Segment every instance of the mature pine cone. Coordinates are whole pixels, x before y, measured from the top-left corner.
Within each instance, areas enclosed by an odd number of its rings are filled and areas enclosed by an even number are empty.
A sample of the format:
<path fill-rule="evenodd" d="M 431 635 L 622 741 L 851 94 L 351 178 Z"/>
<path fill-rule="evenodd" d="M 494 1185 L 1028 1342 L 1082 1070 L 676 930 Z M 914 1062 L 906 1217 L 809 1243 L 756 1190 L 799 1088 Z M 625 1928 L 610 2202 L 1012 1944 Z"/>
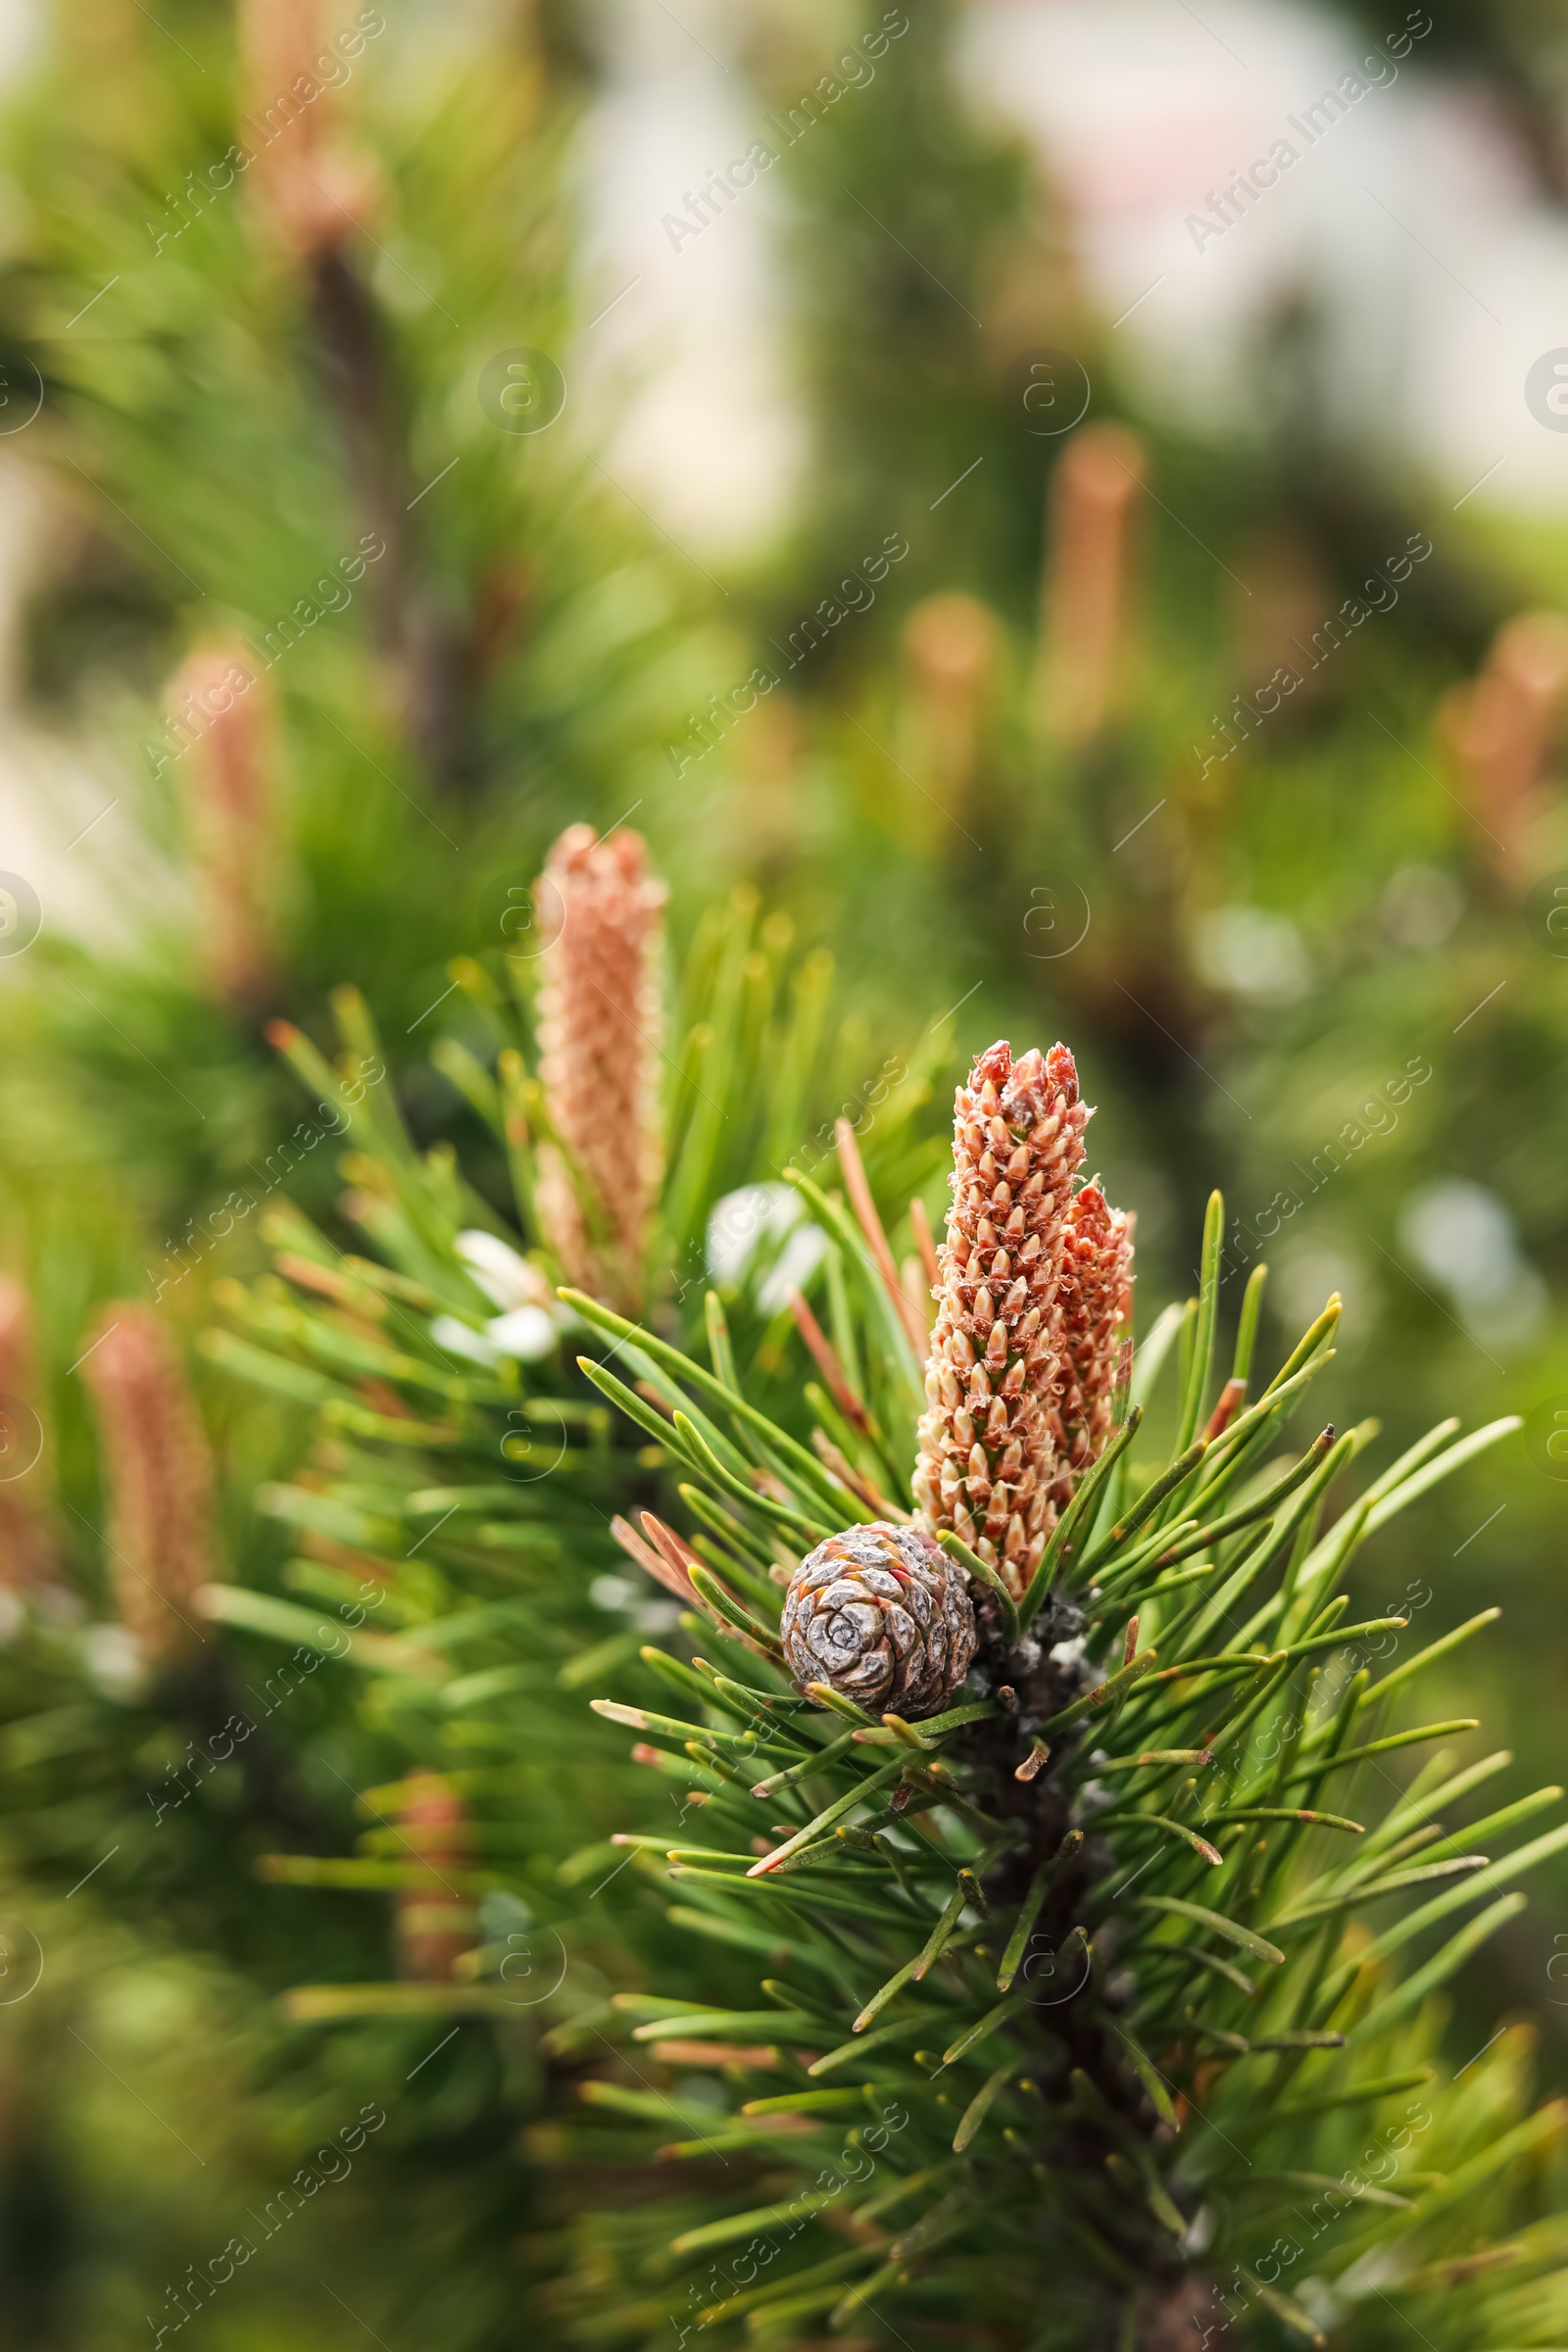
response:
<path fill-rule="evenodd" d="M 874 1711 L 895 1710 L 909 1719 L 940 1712 L 962 1683 L 976 1647 L 975 1616 L 965 1574 L 922 1530 L 874 1521 L 827 1538 L 800 1564 L 790 1581 L 780 1628 L 787 1661 L 802 1688 L 820 1681 Z"/>

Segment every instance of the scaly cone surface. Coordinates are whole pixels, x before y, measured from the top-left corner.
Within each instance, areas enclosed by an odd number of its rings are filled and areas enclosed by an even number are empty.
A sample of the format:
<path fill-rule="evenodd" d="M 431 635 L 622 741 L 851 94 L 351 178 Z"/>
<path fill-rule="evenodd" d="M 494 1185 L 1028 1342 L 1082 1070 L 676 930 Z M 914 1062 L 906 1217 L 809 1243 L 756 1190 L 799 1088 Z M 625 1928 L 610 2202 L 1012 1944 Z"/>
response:
<path fill-rule="evenodd" d="M 976 1625 L 965 1574 L 921 1530 L 879 1521 L 858 1525 L 829 1538 L 806 1556 L 789 1581 L 779 1634 L 786 1662 L 804 1693 L 819 1697 L 822 1684 L 858 1703 L 897 1708 L 906 1719 L 934 1714 L 946 1706 L 961 1687 L 976 1646 Z"/>
<path fill-rule="evenodd" d="M 1052 1523 L 1058 1446 L 1052 1406 L 1059 1365 L 1054 1315 L 1074 1176 L 1083 1159 L 1083 1132 L 1091 1111 L 1081 1103 L 1073 1055 L 1059 1043 L 1045 1056 L 1033 1049 L 1013 1064 L 1009 1046 L 1002 1041 L 977 1059 L 968 1085 L 956 1091 L 954 1199 L 939 1258 L 938 1310 L 926 1371 L 927 1410 L 921 1419 L 914 1492 L 928 1532 L 955 1531 L 1021 1595 L 1039 1562 Z"/>
<path fill-rule="evenodd" d="M 1052 1414 L 1056 1443 L 1056 1474 L 1051 1496 L 1054 1516 L 1065 1508 L 1082 1474 L 1102 1452 L 1113 1426 L 1115 1396 L 1133 1310 L 1133 1221 L 1125 1212 L 1111 1208 L 1098 1180 L 1084 1186 L 1072 1202 L 1063 1225 L 1061 1273 L 1054 1319 L 1059 1365 L 1057 1394 Z"/>
<path fill-rule="evenodd" d="M 600 842 L 589 825 L 578 823 L 557 841 L 534 895 L 545 947 L 539 1002 L 540 1076 L 554 1142 L 540 1146 L 537 1203 L 543 1233 L 571 1285 L 634 1314 L 642 1304 L 651 1214 L 662 1178 L 662 1154 L 658 1116 L 659 1045 L 662 1016 L 659 978 L 664 886 L 650 873 L 642 838 L 622 830 Z"/>
<path fill-rule="evenodd" d="M 215 1578 L 211 1537 L 213 1465 L 197 1410 L 170 1337 L 151 1308 L 117 1301 L 104 1309 L 102 1334 L 89 1347 L 81 1364 L 100 1422 L 109 1502 L 108 1547 L 119 1613 L 147 1661 L 172 1665 L 186 1659 L 205 1642 L 194 1595 Z"/>

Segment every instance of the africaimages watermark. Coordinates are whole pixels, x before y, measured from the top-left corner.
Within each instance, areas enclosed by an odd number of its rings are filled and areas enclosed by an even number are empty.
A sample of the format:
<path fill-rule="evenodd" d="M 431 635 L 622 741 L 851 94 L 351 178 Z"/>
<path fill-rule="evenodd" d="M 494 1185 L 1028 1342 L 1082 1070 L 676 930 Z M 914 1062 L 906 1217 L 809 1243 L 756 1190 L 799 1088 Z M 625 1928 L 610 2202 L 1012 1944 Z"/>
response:
<path fill-rule="evenodd" d="M 165 198 L 165 210 L 174 224 L 162 226 L 151 219 L 145 223 L 156 257 L 230 189 L 256 158 L 289 130 L 326 90 L 341 88 L 353 75 L 350 61 L 361 57 L 368 41 L 386 30 L 386 20 L 376 8 L 362 8 L 353 25 L 342 30 L 271 102 L 246 118 L 240 126 L 244 135 L 199 174 L 194 169 L 185 173 L 185 186 Z"/>
<path fill-rule="evenodd" d="M 753 140 L 743 156 L 735 158 L 720 171 L 710 172 L 700 191 L 683 191 L 683 212 L 665 212 L 660 223 L 676 254 L 721 217 L 737 198 L 808 133 L 849 90 L 867 87 L 875 76 L 875 60 L 909 29 L 909 20 L 901 9 L 887 10 L 878 28 L 860 37 L 782 117 L 767 115 L 763 123 L 781 144 L 765 136 Z"/>
<path fill-rule="evenodd" d="M 879 549 L 845 575 L 835 592 L 824 597 L 787 632 L 788 655 L 773 642 L 782 659 L 779 668 L 762 662 L 753 667 L 747 678 L 723 694 L 709 694 L 707 710 L 689 714 L 683 739 L 666 745 L 677 778 L 715 746 L 790 672 L 808 659 L 852 614 L 864 614 L 875 603 L 875 584 L 885 579 L 891 565 L 906 559 L 910 545 L 901 532 L 886 533 Z"/>

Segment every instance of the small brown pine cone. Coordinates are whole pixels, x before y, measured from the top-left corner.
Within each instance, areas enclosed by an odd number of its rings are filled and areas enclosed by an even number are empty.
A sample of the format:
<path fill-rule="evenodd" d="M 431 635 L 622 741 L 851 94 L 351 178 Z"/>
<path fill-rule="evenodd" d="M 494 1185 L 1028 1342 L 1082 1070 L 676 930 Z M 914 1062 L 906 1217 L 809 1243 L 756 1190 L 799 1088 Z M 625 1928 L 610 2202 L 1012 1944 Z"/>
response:
<path fill-rule="evenodd" d="M 1054 1345 L 1059 1360 L 1058 1386 L 1051 1411 L 1057 1457 L 1052 1499 L 1055 1512 L 1065 1507 L 1082 1473 L 1097 1459 L 1111 1432 L 1123 1344 L 1121 1335 L 1132 1314 L 1133 1220 L 1123 1211 L 1110 1209 L 1098 1180 L 1081 1189 L 1068 1210 L 1063 1229 L 1063 1264 L 1054 1320 Z"/>
<path fill-rule="evenodd" d="M 825 1539 L 796 1569 L 788 1589 L 780 1627 L 786 1659 L 801 1688 L 822 1682 L 872 1711 L 894 1710 L 910 1719 L 940 1712 L 962 1684 L 976 1647 L 976 1620 L 965 1575 L 921 1529 L 875 1521 Z"/>
<path fill-rule="evenodd" d="M 587 824 L 571 826 L 555 845 L 534 895 L 545 947 L 539 1000 L 540 1076 L 550 1119 L 603 1212 L 608 1239 L 595 1240 L 560 1153 L 547 1144 L 539 1152 L 538 1211 L 544 1237 L 570 1283 L 622 1311 L 637 1313 L 642 1304 L 650 1221 L 663 1165 L 657 1113 L 662 1018 L 660 957 L 664 886 L 650 874 L 643 840 L 622 828 L 601 843 Z"/>
<path fill-rule="evenodd" d="M 1050 1494 L 1056 1475 L 1056 1446 L 1051 1411 L 1058 1373 L 1054 1312 L 1073 1176 L 1083 1158 L 1083 1131 L 1090 1113 L 1080 1101 L 1075 1064 L 1065 1046 L 1027 1053 L 1015 1064 L 1004 1041 L 984 1054 L 956 1097 L 954 1199 L 939 1258 L 938 1310 L 926 1370 L 927 1410 L 920 1422 L 914 1494 L 928 1531 L 954 1530 L 1021 1595 L 1039 1562 L 1054 1517 Z"/>
<path fill-rule="evenodd" d="M 419 1773 L 413 1779 L 409 1796 L 398 1816 L 404 1845 L 429 1870 L 430 1885 L 400 1888 L 396 1900 L 396 1943 L 399 1973 L 407 1981 L 449 1983 L 456 1960 L 474 1946 L 471 1906 L 450 1882 L 455 1874 L 470 1868 L 471 1826 L 466 1801 L 450 1783 L 435 1773 Z"/>
<path fill-rule="evenodd" d="M 104 1308 L 100 1335 L 87 1348 L 81 1367 L 96 1406 L 104 1454 L 109 1512 L 106 1544 L 110 1576 L 121 1618 L 146 1657 L 171 1664 L 189 1658 L 204 1642 L 194 1596 L 215 1575 L 211 1546 L 213 1465 L 199 1416 L 171 1338 L 152 1308 L 119 1301 Z"/>

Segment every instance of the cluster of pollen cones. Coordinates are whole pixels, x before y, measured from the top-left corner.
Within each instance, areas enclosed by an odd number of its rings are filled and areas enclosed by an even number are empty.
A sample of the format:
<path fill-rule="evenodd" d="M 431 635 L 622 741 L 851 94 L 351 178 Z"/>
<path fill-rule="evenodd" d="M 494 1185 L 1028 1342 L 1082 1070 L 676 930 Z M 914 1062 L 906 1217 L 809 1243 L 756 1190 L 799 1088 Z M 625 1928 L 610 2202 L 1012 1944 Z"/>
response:
<path fill-rule="evenodd" d="M 204 1643 L 197 1594 L 215 1576 L 212 1532 L 214 1468 L 201 1422 L 172 1337 L 151 1308 L 118 1301 L 105 1310 L 99 1335 L 83 1358 L 82 1371 L 97 1409 L 110 1511 L 107 1545 L 118 1611 L 145 1658 L 165 1665 L 188 1660 Z"/>
<path fill-rule="evenodd" d="M 214 1465 L 199 1412 L 172 1337 L 150 1306 L 118 1300 L 104 1307 L 78 1361 L 98 1422 L 106 1510 L 105 1557 L 115 1609 L 144 1666 L 155 1671 L 190 1665 L 205 1643 L 199 1593 L 214 1579 Z M 32 1348 L 33 1306 L 23 1284 L 0 1276 L 0 1592 L 33 1592 L 58 1579 L 60 1557 L 48 1466 L 52 1436 L 32 1400 L 43 1403 Z"/>
<path fill-rule="evenodd" d="M 587 823 L 570 826 L 556 842 L 534 895 L 544 948 L 538 1008 L 541 1081 L 554 1140 L 540 1145 L 537 1205 L 541 1229 L 570 1283 L 625 1311 L 641 1305 L 650 1220 L 663 1171 L 658 1113 L 662 925 L 665 887 L 651 874 L 642 838 L 621 828 L 600 841 Z"/>
<path fill-rule="evenodd" d="M 542 1129 L 537 1148 L 539 1236 L 569 1282 L 633 1314 L 643 1306 L 662 1159 L 658 1104 L 663 885 L 652 875 L 644 841 L 622 828 L 602 841 L 588 825 L 573 825 L 555 843 L 534 895 L 544 943 L 539 1007 Z M 98 1418 L 109 1516 L 106 1544 L 118 1614 L 150 1665 L 187 1663 L 205 1642 L 198 1594 L 214 1580 L 213 1463 L 173 1338 L 150 1305 L 119 1300 L 106 1305 L 79 1361 Z M 268 712 L 230 646 L 199 648 L 180 675 L 191 742 L 194 810 L 210 913 L 210 978 L 218 994 L 235 1003 L 259 1000 L 272 977 L 261 907 L 272 821 Z M 23 1591 L 47 1581 L 56 1559 L 42 1470 L 10 1458 L 32 1427 L 31 1305 L 22 1285 L 0 1276 L 0 1589 Z"/>
<path fill-rule="evenodd" d="M 1013 1059 L 1008 1045 L 1001 1042 L 982 1054 L 956 1098 L 954 1198 L 938 1261 L 937 1315 L 931 1339 L 914 1489 L 926 1528 L 956 1533 L 1022 1596 L 1076 1480 L 1104 1446 L 1124 1363 L 1132 1286 L 1132 1221 L 1108 1205 L 1097 1182 L 1074 1191 L 1089 1109 L 1081 1102 L 1073 1055 L 1061 1045 Z"/>

